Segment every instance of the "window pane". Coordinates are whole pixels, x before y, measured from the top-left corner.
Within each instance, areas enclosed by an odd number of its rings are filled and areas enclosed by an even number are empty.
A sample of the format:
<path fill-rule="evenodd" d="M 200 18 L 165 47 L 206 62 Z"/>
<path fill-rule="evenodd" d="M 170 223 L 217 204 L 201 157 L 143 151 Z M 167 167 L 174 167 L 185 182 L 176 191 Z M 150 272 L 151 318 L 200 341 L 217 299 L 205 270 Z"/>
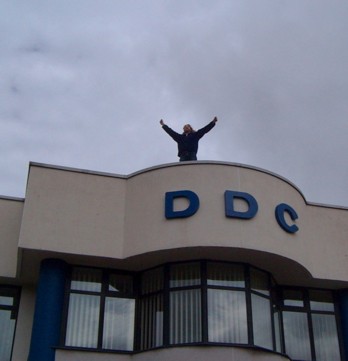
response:
<path fill-rule="evenodd" d="M 284 305 L 286 306 L 303 307 L 304 305 L 303 299 L 303 295 L 302 291 L 296 290 L 284 290 L 283 293 Z"/>
<path fill-rule="evenodd" d="M 247 318 L 245 292 L 239 291 L 217 290 L 210 289 L 208 292 L 208 338 L 210 342 L 237 343 L 241 343 L 243 344 L 248 343 L 247 326 Z"/>
<path fill-rule="evenodd" d="M 309 291 L 310 299 L 310 304 L 311 310 L 320 311 L 329 311 L 334 312 L 334 304 L 333 300 L 332 293 L 327 291 L 311 290 Z"/>
<path fill-rule="evenodd" d="M 270 295 L 269 284 L 269 277 L 266 273 L 253 268 L 250 268 L 251 284 L 251 288 L 256 291 L 262 293 L 266 295 Z"/>
<path fill-rule="evenodd" d="M 280 315 L 278 310 L 274 311 L 274 323 L 275 335 L 276 351 L 278 352 L 282 352 L 281 339 L 281 328 L 280 319 Z"/>
<path fill-rule="evenodd" d="M 312 315 L 313 331 L 314 338 L 316 357 L 316 361 L 337 361 L 341 360 L 340 355 L 339 345 L 335 317 L 334 315 L 314 314 Z"/>
<path fill-rule="evenodd" d="M 201 294 L 200 290 L 187 290 L 183 291 L 170 292 L 170 343 L 173 344 L 199 342 L 202 340 L 201 335 Z"/>
<path fill-rule="evenodd" d="M 269 299 L 252 294 L 252 310 L 253 328 L 254 344 L 258 346 L 273 350 L 272 331 L 272 322 L 270 306 L 270 301 Z"/>
<path fill-rule="evenodd" d="M 13 315 L 12 311 L 4 310 L 0 310 L 0 361 L 9 361 L 11 357 L 12 347 L 14 335 L 15 325 L 16 320 L 12 317 Z"/>
<path fill-rule="evenodd" d="M 19 297 L 19 292 L 18 288 L 12 287 L 2 287 L 1 285 L 0 290 L 0 306 L 14 306 L 14 302 L 17 297 Z"/>
<path fill-rule="evenodd" d="M 284 334 L 286 353 L 288 355 L 293 359 L 298 360 L 308 361 L 312 360 L 311 355 L 309 336 L 307 313 L 291 312 L 283 312 L 283 318 Z"/>
<path fill-rule="evenodd" d="M 102 274 L 101 270 L 90 269 L 86 268 L 74 268 L 72 276 L 71 287 L 72 290 L 76 290 L 96 292 L 101 292 L 101 286 Z"/>
<path fill-rule="evenodd" d="M 133 277 L 129 275 L 111 274 L 109 277 L 109 285 L 108 287 L 109 291 L 122 293 L 127 294 L 129 295 L 133 293 Z"/>
<path fill-rule="evenodd" d="M 107 297 L 105 300 L 104 327 L 103 334 L 103 349 L 124 350 L 133 350 L 134 321 L 135 303 L 135 299 L 117 298 L 111 298 Z"/>
<path fill-rule="evenodd" d="M 233 287 L 245 287 L 244 267 L 240 265 L 235 265 L 220 263 L 208 263 L 208 282 L 207 280 L 208 285 L 220 286 Z"/>
<path fill-rule="evenodd" d="M 142 294 L 145 294 L 155 292 L 163 289 L 163 268 L 157 268 L 143 273 L 141 281 L 141 288 Z"/>
<path fill-rule="evenodd" d="M 171 266 L 170 271 L 170 287 L 182 287 L 187 286 L 200 285 L 201 281 L 200 270 L 200 263 L 186 263 L 184 264 L 180 264 Z"/>
<path fill-rule="evenodd" d="M 151 348 L 158 347 L 163 345 L 163 298 L 162 294 L 151 297 L 148 297 L 141 300 L 140 310 L 141 316 L 141 349 L 144 350 Z"/>
<path fill-rule="evenodd" d="M 96 296 L 78 294 L 70 294 L 66 339 L 66 345 L 69 346 L 88 347 L 97 348 L 98 332 L 100 297 Z"/>
<path fill-rule="evenodd" d="M 12 306 L 14 301 L 13 297 L 7 296 L 0 296 L 0 305 L 5 306 Z"/>

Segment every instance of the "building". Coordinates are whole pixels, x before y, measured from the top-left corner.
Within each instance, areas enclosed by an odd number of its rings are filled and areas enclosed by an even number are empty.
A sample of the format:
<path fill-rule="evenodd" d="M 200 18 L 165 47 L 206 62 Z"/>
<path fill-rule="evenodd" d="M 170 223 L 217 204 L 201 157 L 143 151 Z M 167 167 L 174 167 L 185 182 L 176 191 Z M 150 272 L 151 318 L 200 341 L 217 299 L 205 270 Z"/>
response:
<path fill-rule="evenodd" d="M 126 176 L 115 175 L 34 163 L 30 163 L 25 199 L 0 197 L 0 361 L 117 361 L 198 360 L 279 361 L 294 360 L 347 361 L 348 338 L 348 208 L 309 203 L 297 187 L 284 178 L 264 170 L 238 164 L 201 161 L 161 165 Z"/>

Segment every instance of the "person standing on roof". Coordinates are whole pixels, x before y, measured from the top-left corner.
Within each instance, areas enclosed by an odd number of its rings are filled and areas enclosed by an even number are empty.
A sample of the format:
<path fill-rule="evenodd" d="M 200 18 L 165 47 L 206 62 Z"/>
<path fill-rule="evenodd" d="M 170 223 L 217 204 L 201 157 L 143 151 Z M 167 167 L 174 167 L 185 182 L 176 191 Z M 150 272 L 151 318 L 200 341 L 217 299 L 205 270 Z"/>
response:
<path fill-rule="evenodd" d="M 197 156 L 198 146 L 199 140 L 215 126 L 218 120 L 215 116 L 214 119 L 207 125 L 199 130 L 195 131 L 190 124 L 185 124 L 183 128 L 183 133 L 179 134 L 166 125 L 162 119 L 160 120 L 160 124 L 165 132 L 171 136 L 174 141 L 178 143 L 178 156 L 181 161 L 192 161 L 197 160 Z"/>

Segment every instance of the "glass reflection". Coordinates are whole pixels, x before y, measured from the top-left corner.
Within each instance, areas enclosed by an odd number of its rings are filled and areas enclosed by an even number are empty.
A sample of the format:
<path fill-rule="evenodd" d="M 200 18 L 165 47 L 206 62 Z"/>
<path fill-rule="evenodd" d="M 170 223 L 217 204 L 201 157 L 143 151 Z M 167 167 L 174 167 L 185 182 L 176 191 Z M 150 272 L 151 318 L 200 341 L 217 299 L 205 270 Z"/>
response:
<path fill-rule="evenodd" d="M 12 306 L 14 302 L 14 298 L 10 296 L 0 296 L 0 305 L 11 306 Z"/>
<path fill-rule="evenodd" d="M 277 310 L 275 310 L 274 313 L 274 323 L 275 335 L 276 351 L 278 352 L 282 352 L 281 340 L 281 329 L 280 316 L 280 312 Z"/>
<path fill-rule="evenodd" d="M 103 336 L 103 349 L 124 350 L 133 350 L 134 321 L 135 305 L 135 299 L 117 298 L 113 298 L 107 297 L 105 300 L 104 323 Z"/>
<path fill-rule="evenodd" d="M 195 290 L 176 291 L 170 293 L 170 343 L 175 344 L 199 342 L 202 340 L 201 323 L 201 294 L 200 290 L 193 289 Z"/>
<path fill-rule="evenodd" d="M 100 296 L 76 294 L 71 294 L 70 296 L 66 337 L 66 345 L 69 346 L 96 348 L 98 343 L 98 328 L 99 320 Z"/>
<path fill-rule="evenodd" d="M 311 361 L 311 354 L 309 336 L 308 322 L 306 313 L 294 312 L 283 312 L 283 318 L 284 336 L 286 352 L 293 360 Z"/>
<path fill-rule="evenodd" d="M 4 310 L 0 310 L 0 361 L 10 361 L 14 334 L 15 324 L 16 320 L 12 316 L 12 311 Z"/>
<path fill-rule="evenodd" d="M 270 300 L 266 298 L 258 296 L 259 295 L 252 294 L 252 311 L 253 329 L 254 343 L 255 345 L 269 349 L 273 349 L 272 332 L 272 327 L 271 329 L 272 322 L 270 304 Z"/>
<path fill-rule="evenodd" d="M 340 353 L 333 296 L 331 291 L 283 287 L 275 288 L 270 296 L 271 278 L 268 273 L 245 265 L 209 261 L 195 262 L 171 264 L 144 272 L 140 275 L 139 294 L 137 300 L 133 299 L 134 279 L 132 275 L 121 275 L 114 271 L 105 271 L 78 267 L 73 271 L 67 321 L 66 346 L 95 348 L 102 347 L 108 350 L 133 350 L 135 327 L 135 308 L 137 308 L 137 316 L 139 331 L 137 340 L 141 350 L 163 346 L 168 336 L 170 345 L 208 342 L 256 346 L 287 353 L 293 360 L 310 361 L 314 352 L 316 361 L 340 361 Z M 0 302 L 13 305 L 13 299 L 6 294 L 0 296 Z M 0 347 L 5 344 L 2 326 L 0 322 Z M 103 319 L 99 320 L 101 308 L 104 312 Z M 206 323 L 208 330 L 201 330 Z M 274 340 L 271 332 L 274 324 Z"/>
<path fill-rule="evenodd" d="M 220 290 L 210 289 L 208 291 L 208 338 L 210 342 L 232 343 L 243 344 L 248 343 L 247 324 L 247 317 L 245 292 L 239 291 Z"/>
<path fill-rule="evenodd" d="M 313 314 L 312 317 L 313 331 L 315 347 L 316 357 L 316 361 L 337 361 L 341 360 L 340 355 L 338 338 L 335 317 L 334 315 L 317 314 Z"/>
<path fill-rule="evenodd" d="M 163 345 L 163 314 L 164 316 L 163 307 L 163 297 L 162 293 L 157 295 L 148 297 L 142 299 L 140 304 L 141 324 L 141 349 L 143 350 L 156 347 Z"/>

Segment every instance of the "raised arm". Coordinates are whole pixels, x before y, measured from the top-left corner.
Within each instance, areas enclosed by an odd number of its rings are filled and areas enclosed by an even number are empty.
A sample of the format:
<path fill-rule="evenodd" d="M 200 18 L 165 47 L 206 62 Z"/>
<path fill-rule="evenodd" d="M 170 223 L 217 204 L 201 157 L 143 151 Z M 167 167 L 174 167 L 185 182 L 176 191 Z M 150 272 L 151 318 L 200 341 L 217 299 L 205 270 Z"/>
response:
<path fill-rule="evenodd" d="M 214 118 L 209 124 L 202 128 L 197 131 L 199 139 L 200 138 L 202 137 L 207 133 L 215 126 L 217 121 L 218 121 L 218 118 L 215 116 Z"/>
<path fill-rule="evenodd" d="M 164 123 L 164 122 L 162 118 L 160 121 L 160 124 L 165 132 L 169 135 L 177 142 L 180 140 L 180 134 L 179 134 L 173 130 L 168 126 Z"/>

